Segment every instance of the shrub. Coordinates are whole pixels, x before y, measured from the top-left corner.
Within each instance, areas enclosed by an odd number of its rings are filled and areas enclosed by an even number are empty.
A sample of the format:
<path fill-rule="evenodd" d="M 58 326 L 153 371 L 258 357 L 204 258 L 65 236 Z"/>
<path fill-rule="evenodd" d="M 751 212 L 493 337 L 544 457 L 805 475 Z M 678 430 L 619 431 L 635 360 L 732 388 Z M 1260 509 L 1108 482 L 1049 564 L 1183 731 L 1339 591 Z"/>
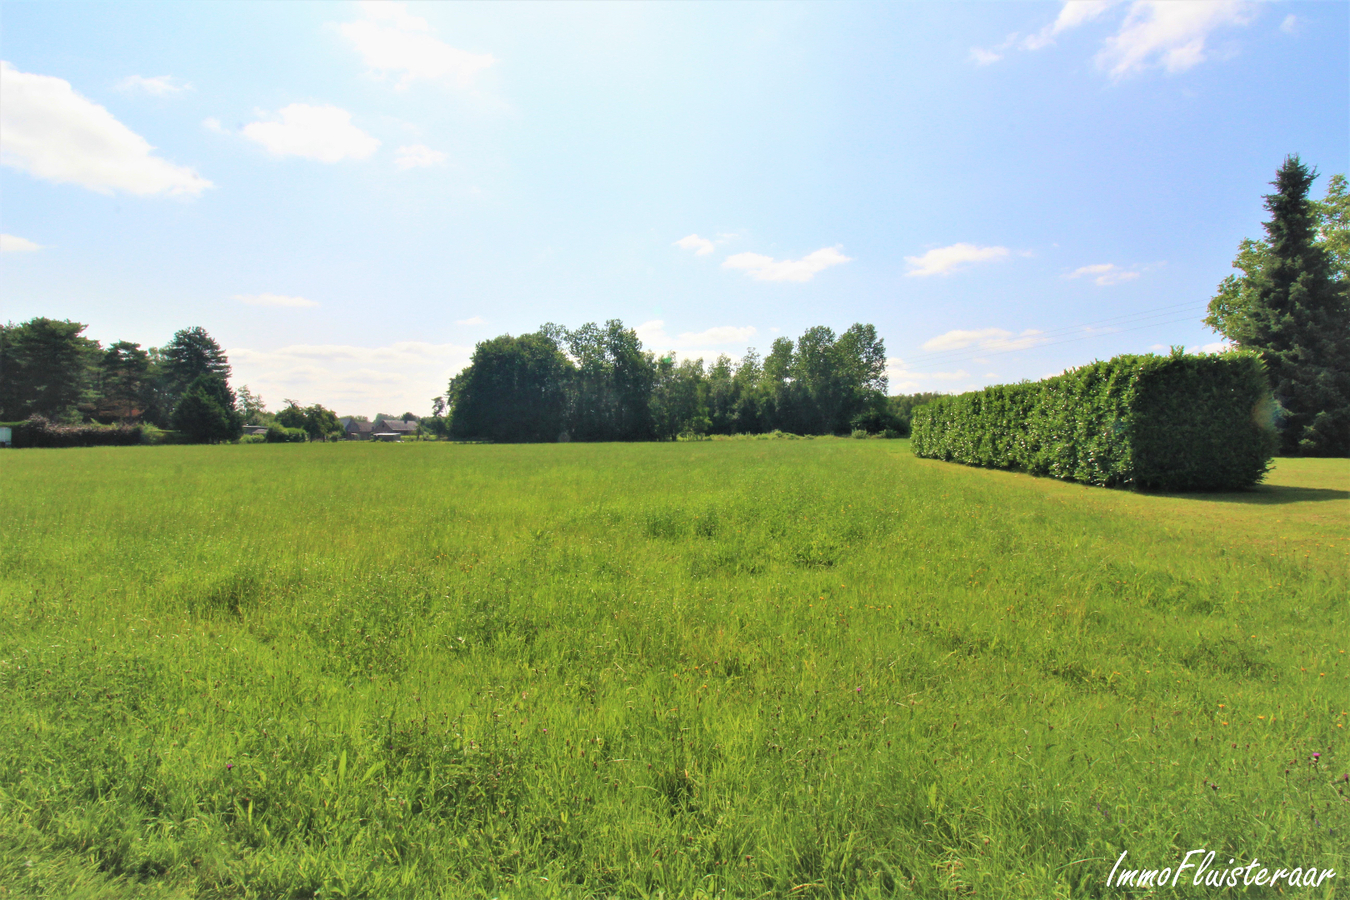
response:
<path fill-rule="evenodd" d="M 1188 357 L 1178 352 L 1169 356 L 1129 355 L 1095 363 L 1040 382 L 998 386 L 929 403 L 913 410 L 913 449 L 917 455 L 972 465 L 1020 470 L 1088 484 L 1168 491 L 1227 490 L 1245 488 L 1259 482 L 1268 469 L 1275 447 L 1270 389 L 1260 356 L 1243 352 Z"/>
<path fill-rule="evenodd" d="M 173 411 L 170 423 L 191 443 L 216 443 L 234 441 L 240 437 L 242 429 L 242 418 L 235 408 L 235 397 L 224 380 L 215 374 L 208 373 L 200 375 L 191 383 Z"/>
<path fill-rule="evenodd" d="M 142 441 L 142 426 L 62 425 L 51 422 L 41 417 L 33 417 L 25 421 L 11 424 L 12 432 L 12 447 L 17 448 L 47 448 L 137 445 Z"/>
<path fill-rule="evenodd" d="M 266 443 L 305 443 L 308 438 L 308 433 L 302 428 L 287 427 L 277 424 L 273 424 L 268 427 L 265 438 Z"/>

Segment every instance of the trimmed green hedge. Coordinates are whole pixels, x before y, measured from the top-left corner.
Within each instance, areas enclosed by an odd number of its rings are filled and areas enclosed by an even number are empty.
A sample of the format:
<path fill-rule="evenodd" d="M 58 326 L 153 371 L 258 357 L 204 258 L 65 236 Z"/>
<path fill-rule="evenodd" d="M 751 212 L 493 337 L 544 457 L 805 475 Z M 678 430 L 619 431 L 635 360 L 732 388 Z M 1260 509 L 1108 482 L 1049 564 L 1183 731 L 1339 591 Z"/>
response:
<path fill-rule="evenodd" d="M 142 442 L 142 426 L 106 426 L 94 424 L 78 425 L 65 425 L 53 423 L 39 416 L 21 422 L 11 423 L 13 448 L 58 448 L 104 446 L 126 446 L 137 445 Z"/>
<path fill-rule="evenodd" d="M 1272 422 L 1273 406 L 1263 361 L 1253 352 L 1230 352 L 1212 355 L 1128 355 L 1078 368 L 1040 382 L 1005 385 L 931 402 L 914 410 L 912 447 L 918 456 L 980 466 L 1019 470 L 1087 484 L 1167 491 L 1234 490 L 1257 484 L 1267 472 L 1277 444 Z"/>
<path fill-rule="evenodd" d="M 305 443 L 308 439 L 308 434 L 304 429 L 300 428 L 285 427 L 274 423 L 268 427 L 265 437 L 265 442 L 270 443 Z"/>

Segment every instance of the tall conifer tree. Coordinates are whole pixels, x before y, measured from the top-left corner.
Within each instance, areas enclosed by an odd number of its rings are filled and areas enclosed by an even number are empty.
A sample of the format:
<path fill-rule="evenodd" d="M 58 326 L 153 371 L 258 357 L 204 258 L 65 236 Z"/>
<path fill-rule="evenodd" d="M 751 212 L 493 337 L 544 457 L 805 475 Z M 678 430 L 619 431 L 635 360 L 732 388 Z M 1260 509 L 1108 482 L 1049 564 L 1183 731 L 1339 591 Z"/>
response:
<path fill-rule="evenodd" d="M 1237 265 L 1246 275 L 1226 280 L 1211 305 L 1209 323 L 1240 346 L 1261 351 L 1265 358 L 1279 412 L 1283 453 L 1322 456 L 1350 456 L 1350 304 L 1345 283 L 1336 279 L 1329 253 L 1319 241 L 1317 209 L 1308 192 L 1317 173 L 1295 156 L 1287 157 L 1272 183 L 1276 192 L 1265 197 L 1265 206 L 1272 216 L 1264 226 L 1267 236 L 1263 248 L 1245 243 Z"/>

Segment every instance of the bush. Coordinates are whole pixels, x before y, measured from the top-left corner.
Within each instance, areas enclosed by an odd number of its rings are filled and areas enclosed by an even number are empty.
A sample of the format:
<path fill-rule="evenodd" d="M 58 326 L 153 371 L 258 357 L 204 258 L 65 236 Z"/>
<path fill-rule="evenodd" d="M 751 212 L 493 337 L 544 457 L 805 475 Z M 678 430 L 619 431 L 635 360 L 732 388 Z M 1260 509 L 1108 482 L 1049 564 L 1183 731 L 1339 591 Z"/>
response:
<path fill-rule="evenodd" d="M 194 379 L 174 409 L 170 423 L 191 443 L 217 443 L 238 440 L 242 431 L 242 418 L 235 408 L 235 397 L 224 380 L 215 374 L 207 373 Z"/>
<path fill-rule="evenodd" d="M 34 417 L 25 421 L 10 424 L 12 431 L 12 447 L 17 448 L 46 448 L 138 445 L 142 440 L 142 426 L 64 425 L 53 423 L 41 417 Z"/>
<path fill-rule="evenodd" d="M 1246 488 L 1262 480 L 1276 447 L 1269 384 L 1259 355 L 1241 352 L 1189 357 L 1178 352 L 1168 357 L 1130 355 L 1088 365 L 1040 382 L 998 386 L 918 406 L 913 413 L 913 449 L 917 455 L 972 465 L 1019 470 L 1087 484 L 1170 491 L 1227 490 Z"/>
<path fill-rule="evenodd" d="M 265 438 L 266 443 L 305 443 L 308 438 L 308 433 L 302 428 L 287 427 L 277 424 L 273 424 L 268 427 Z"/>

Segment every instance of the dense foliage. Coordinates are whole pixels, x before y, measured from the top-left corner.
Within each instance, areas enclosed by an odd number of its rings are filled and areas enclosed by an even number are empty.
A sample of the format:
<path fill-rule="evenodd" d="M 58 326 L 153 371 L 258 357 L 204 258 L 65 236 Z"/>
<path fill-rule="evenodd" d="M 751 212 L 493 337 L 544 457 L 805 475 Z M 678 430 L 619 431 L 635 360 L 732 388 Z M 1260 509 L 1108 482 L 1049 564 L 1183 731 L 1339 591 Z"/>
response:
<path fill-rule="evenodd" d="M 21 323 L 0 326 L 0 420 L 21 420 L 36 416 L 58 423 L 149 424 L 168 428 L 174 412 L 192 384 L 200 375 L 211 374 L 227 382 L 231 371 L 226 354 L 200 326 L 178 331 L 164 347 L 144 349 L 137 343 L 119 340 L 105 349 L 96 341 L 83 336 L 86 324 L 40 317 Z M 254 408 L 245 410 L 251 416 L 263 411 L 261 401 L 249 392 L 245 395 Z"/>
<path fill-rule="evenodd" d="M 343 426 L 334 412 L 318 403 L 302 409 L 294 400 L 287 399 L 285 407 L 275 415 L 273 424 L 289 429 L 303 432 L 310 441 L 322 441 L 337 438 L 343 434 Z"/>
<path fill-rule="evenodd" d="M 1276 403 L 1276 418 L 1284 454 L 1350 456 L 1350 205 L 1345 176 L 1332 176 L 1324 202 L 1313 201 L 1308 194 L 1316 174 L 1295 156 L 1286 159 L 1273 184 L 1277 190 L 1264 199 L 1271 218 L 1265 225 L 1265 241 L 1243 240 L 1234 267 L 1243 273 L 1225 278 L 1211 302 L 1206 323 L 1239 346 L 1260 351 L 1267 363 Z"/>
<path fill-rule="evenodd" d="M 1218 355 L 1124 356 L 1078 368 L 1041 382 L 1004 385 L 935 401 L 914 410 L 913 447 L 916 455 L 981 466 L 1014 469 L 1088 484 L 1171 491 L 1241 489 L 1258 483 L 1268 469 L 1275 448 L 1268 385 L 1259 355 L 1237 351 Z"/>
<path fill-rule="evenodd" d="M 886 402 L 885 347 L 872 325 L 855 325 L 839 336 L 826 326 L 809 329 L 798 341 L 779 337 L 764 360 L 752 348 L 736 365 L 724 354 L 707 367 L 701 359 L 676 360 L 673 352 L 659 357 L 644 349 L 635 332 L 613 319 L 602 326 L 591 323 L 574 330 L 547 324 L 539 332 L 518 337 L 506 335 L 478 344 L 470 366 L 452 380 L 448 394 L 451 434 L 457 438 L 513 442 L 569 440 L 667 440 L 683 435 L 762 433 L 778 430 L 801 434 L 847 433 L 852 430 L 901 433 L 905 420 Z"/>
<path fill-rule="evenodd" d="M 135 445 L 143 442 L 145 438 L 142 426 L 104 426 L 95 424 L 77 425 L 54 423 L 40 417 L 33 417 L 20 422 L 6 423 L 12 432 L 12 447 L 17 448 L 56 448 Z"/>
<path fill-rule="evenodd" d="M 197 376 L 188 386 L 175 408 L 172 417 L 172 425 L 189 443 L 217 443 L 238 440 L 242 429 L 242 417 L 235 408 L 235 397 L 222 377 L 209 371 Z"/>

